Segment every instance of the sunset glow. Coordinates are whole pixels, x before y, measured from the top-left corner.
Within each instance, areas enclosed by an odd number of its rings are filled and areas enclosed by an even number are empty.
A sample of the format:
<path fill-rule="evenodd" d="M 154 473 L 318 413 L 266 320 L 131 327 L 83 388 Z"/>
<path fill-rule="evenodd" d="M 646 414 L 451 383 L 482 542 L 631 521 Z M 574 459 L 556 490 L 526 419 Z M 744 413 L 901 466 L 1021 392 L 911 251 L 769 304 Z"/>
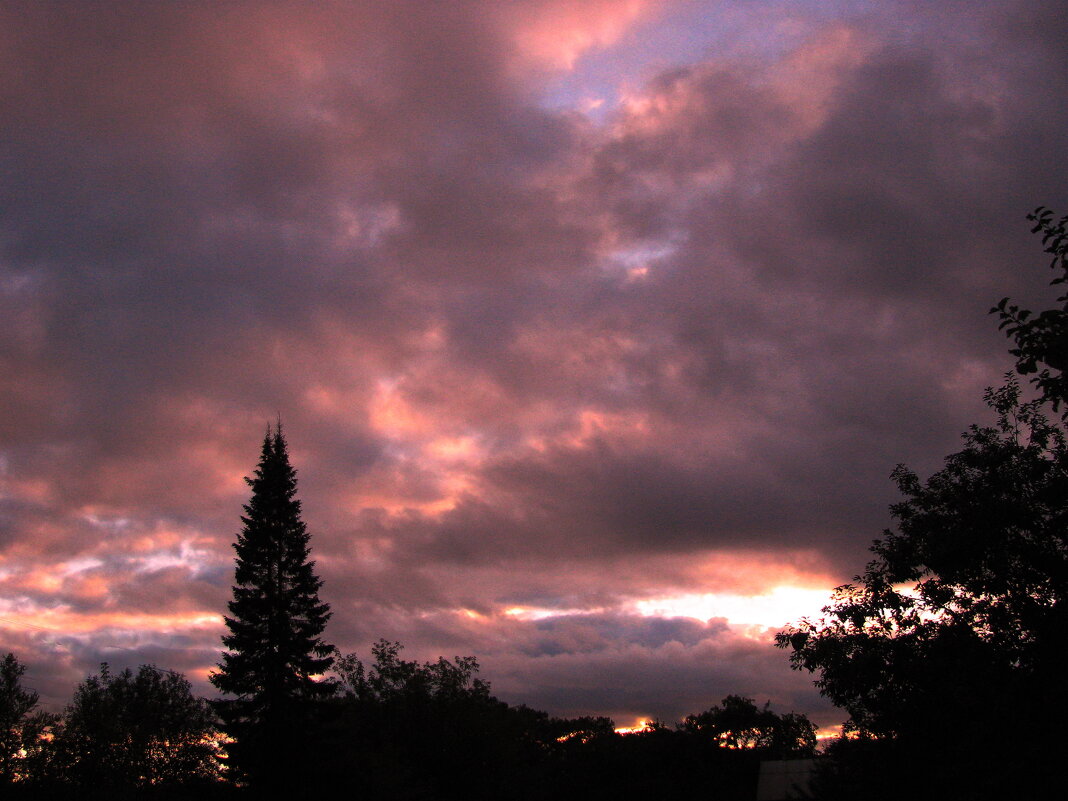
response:
<path fill-rule="evenodd" d="M 620 734 L 630 734 L 639 733 L 648 730 L 652 721 L 644 718 L 639 718 L 630 725 L 616 727 L 615 731 Z"/>
<path fill-rule="evenodd" d="M 132 613 L 104 613 L 88 615 L 61 608 L 33 610 L 29 611 L 16 604 L 13 609 L 0 608 L 5 618 L 0 618 L 0 628 L 15 629 L 27 627 L 63 634 L 81 634 L 97 632 L 125 632 L 142 635 L 149 640 L 154 633 L 166 634 L 191 630 L 221 631 L 222 615 L 215 613 L 196 613 L 161 615 L 152 615 Z M 12 620 L 6 616 L 18 616 Z"/>
<path fill-rule="evenodd" d="M 635 602 L 635 607 L 642 615 L 661 617 L 689 617 L 702 620 L 714 618 L 723 618 L 734 624 L 756 624 L 772 628 L 780 628 L 802 616 L 817 617 L 823 607 L 829 604 L 831 597 L 829 590 L 779 586 L 767 593 L 758 595 L 700 594 L 661 598 Z"/>

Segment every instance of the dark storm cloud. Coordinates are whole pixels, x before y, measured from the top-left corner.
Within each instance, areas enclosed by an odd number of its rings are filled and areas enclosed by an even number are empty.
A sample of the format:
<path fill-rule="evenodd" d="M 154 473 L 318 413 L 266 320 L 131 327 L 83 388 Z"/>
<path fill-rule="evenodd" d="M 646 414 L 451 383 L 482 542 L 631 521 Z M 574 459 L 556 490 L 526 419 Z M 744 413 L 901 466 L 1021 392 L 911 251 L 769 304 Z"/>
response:
<path fill-rule="evenodd" d="M 899 460 L 930 471 L 983 412 L 979 396 L 1009 364 L 986 309 L 1002 295 L 1049 299 L 1037 246 L 1021 217 L 1040 202 L 1065 210 L 1066 15 L 1060 3 L 884 4 L 835 19 L 792 4 L 790 31 L 762 52 L 713 47 L 691 64 L 667 54 L 596 120 L 538 104 L 543 82 L 596 47 L 628 51 L 624 31 L 672 18 L 674 4 L 549 2 L 514 7 L 432 3 L 0 4 L 0 508 L 1 598 L 29 621 L 42 608 L 96 616 L 223 611 L 238 515 L 265 421 L 284 417 L 339 645 L 348 648 L 384 634 L 419 647 L 478 653 L 513 698 L 570 711 L 696 712 L 736 690 L 802 707 L 805 678 L 787 673 L 782 655 L 728 628 L 612 613 L 641 597 L 708 590 L 704 567 L 734 559 L 790 565 L 766 581 L 841 581 L 858 570 L 894 496 L 887 475 Z M 204 676 L 218 632 L 195 629 L 190 642 L 163 626 L 128 652 Z M 16 632 L 27 663 L 66 653 L 55 675 L 82 677 L 116 634 L 79 634 L 64 646 Z M 543 621 L 500 621 L 509 606 L 586 611 Z M 768 589 L 744 571 L 723 572 L 714 591 Z"/>

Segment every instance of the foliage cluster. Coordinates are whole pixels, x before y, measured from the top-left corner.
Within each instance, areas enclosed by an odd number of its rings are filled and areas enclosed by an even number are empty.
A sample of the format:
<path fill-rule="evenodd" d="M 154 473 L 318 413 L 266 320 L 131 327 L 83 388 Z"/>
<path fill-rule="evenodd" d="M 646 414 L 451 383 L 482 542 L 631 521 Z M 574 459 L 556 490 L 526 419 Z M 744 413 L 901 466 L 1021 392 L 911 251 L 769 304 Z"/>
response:
<path fill-rule="evenodd" d="M 706 737 L 730 749 L 753 749 L 783 758 L 813 755 L 816 747 L 816 729 L 806 716 L 795 713 L 787 713 L 781 716 L 771 711 L 769 703 L 758 709 L 752 699 L 735 695 L 730 695 L 723 699 L 723 703 L 699 714 L 687 716 L 681 725 L 682 731 Z"/>
<path fill-rule="evenodd" d="M 1016 358 L 1016 370 L 1022 375 L 1035 374 L 1032 380 L 1044 400 L 1050 403 L 1054 412 L 1058 411 L 1062 404 L 1068 404 L 1068 377 L 1064 374 L 1068 366 L 1068 291 L 1055 299 L 1060 306 L 1045 310 L 1036 315 L 1032 311 L 1011 303 L 1007 296 L 989 311 L 998 315 L 1000 319 L 999 328 L 1015 341 L 1015 347 L 1008 352 Z M 1059 273 L 1051 280 L 1051 285 L 1068 285 L 1068 215 L 1055 220 L 1052 210 L 1040 206 L 1027 217 L 1035 223 L 1031 233 L 1041 233 L 1045 252 L 1051 255 L 1050 268 Z M 1061 419 L 1068 418 L 1068 405 L 1066 405 Z"/>
<path fill-rule="evenodd" d="M 8 653 L 0 664 L 0 787 L 7 786 L 26 777 L 26 765 L 37 757 L 43 743 L 42 735 L 54 721 L 52 716 L 37 710 L 39 696 L 35 691 L 24 689 L 20 683 L 26 669 L 12 653 Z"/>
<path fill-rule="evenodd" d="M 832 749 L 838 770 L 823 777 L 822 797 L 894 798 L 921 784 L 934 796 L 978 798 L 1042 797 L 1057 780 L 1052 771 L 1068 743 L 1064 733 L 1047 725 L 1068 712 L 1068 693 L 1062 677 L 1068 658 L 1068 450 L 1065 427 L 1068 411 L 1051 419 L 1043 410 L 1057 412 L 1068 399 L 1063 371 L 1068 350 L 1068 296 L 1059 296 L 1060 307 L 1035 315 L 1003 300 L 991 310 L 1015 343 L 1016 373 L 1033 376 L 1037 398 L 1025 401 L 1017 378 L 1009 372 L 1001 389 L 987 389 L 986 400 L 997 418 L 993 426 L 972 426 L 963 436 L 963 449 L 947 457 L 944 466 L 926 481 L 900 464 L 891 475 L 904 499 L 890 507 L 895 526 L 872 544 L 873 559 L 852 583 L 840 586 L 820 619 L 805 620 L 777 635 L 776 645 L 789 650 L 793 668 L 815 672 L 821 692 L 849 713 L 848 729 L 853 736 Z M 1068 272 L 1067 217 L 1054 222 L 1051 211 L 1039 208 L 1031 216 L 1057 271 L 1053 284 L 1065 283 Z"/>
<path fill-rule="evenodd" d="M 143 664 L 136 673 L 127 669 L 115 674 L 105 662 L 97 675 L 90 675 L 76 688 L 73 698 L 60 716 L 37 711 L 38 694 L 20 686 L 25 667 L 10 652 L 3 661 L 4 692 L 0 702 L 0 716 L 5 724 L 0 763 L 4 765 L 8 793 L 24 792 L 28 797 L 131 798 L 167 797 L 177 790 L 201 793 L 214 791 L 222 778 L 215 718 L 206 701 L 193 695 L 188 681 L 180 674 Z"/>

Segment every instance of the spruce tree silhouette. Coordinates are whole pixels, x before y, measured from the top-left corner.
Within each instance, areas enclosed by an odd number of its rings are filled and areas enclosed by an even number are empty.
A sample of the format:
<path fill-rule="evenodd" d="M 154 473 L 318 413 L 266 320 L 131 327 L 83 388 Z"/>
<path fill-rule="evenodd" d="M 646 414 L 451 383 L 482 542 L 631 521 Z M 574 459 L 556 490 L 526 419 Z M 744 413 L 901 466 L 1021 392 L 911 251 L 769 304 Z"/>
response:
<path fill-rule="evenodd" d="M 280 421 L 273 433 L 268 425 L 259 462 L 252 478 L 246 478 L 253 495 L 244 507 L 243 528 L 234 547 L 237 554 L 233 598 L 225 621 L 230 633 L 221 639 L 228 651 L 210 681 L 222 692 L 237 698 L 215 702 L 226 732 L 237 741 L 228 748 L 236 774 L 249 784 L 277 788 L 300 784 L 311 742 L 314 702 L 334 693 L 333 682 L 313 678 L 331 668 L 333 648 L 320 639 L 331 613 L 317 595 L 322 583 L 314 571 L 314 562 L 309 561 L 309 534 L 301 517 L 301 503 L 296 498 L 296 474 L 290 463 Z"/>

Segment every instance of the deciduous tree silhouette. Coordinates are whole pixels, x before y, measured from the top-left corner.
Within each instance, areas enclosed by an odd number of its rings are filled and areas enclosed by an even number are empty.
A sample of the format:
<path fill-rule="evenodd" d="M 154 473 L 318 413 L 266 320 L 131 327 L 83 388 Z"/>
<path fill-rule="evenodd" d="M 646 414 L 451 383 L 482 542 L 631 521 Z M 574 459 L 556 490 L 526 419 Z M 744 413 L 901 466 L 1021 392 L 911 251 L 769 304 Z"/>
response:
<path fill-rule="evenodd" d="M 97 675 L 88 677 L 77 688 L 56 729 L 40 778 L 76 789 L 80 796 L 100 797 L 164 787 L 214 782 L 218 777 L 217 748 L 213 740 L 214 718 L 206 702 L 192 694 L 189 682 L 180 674 L 143 664 L 136 674 L 128 669 L 113 675 L 105 662 Z"/>
<path fill-rule="evenodd" d="M 516 782 L 523 782 L 538 752 L 529 729 L 530 716 L 491 696 L 489 684 L 478 678 L 479 665 L 475 657 L 442 658 L 424 663 L 402 659 L 400 643 L 380 640 L 371 648 L 372 660 L 366 664 L 353 653 L 338 659 L 335 665 L 342 691 L 337 702 L 342 711 L 334 746 L 336 754 L 329 760 L 343 769 L 332 774 L 332 782 L 371 795 L 386 794 L 395 799 L 503 799 L 520 797 L 512 788 Z"/>
<path fill-rule="evenodd" d="M 1063 637 L 1068 618 L 1068 457 L 1063 432 L 1042 416 L 1035 403 L 1021 404 L 1019 386 L 1010 374 L 1003 389 L 988 392 L 988 402 L 999 413 L 996 427 L 973 427 L 964 435 L 965 449 L 947 458 L 945 467 L 925 482 L 900 465 L 893 475 L 905 499 L 891 508 L 898 525 L 871 547 L 876 557 L 856 583 L 839 587 L 824 617 L 778 634 L 777 645 L 791 649 L 794 667 L 820 671 L 819 688 L 850 712 L 855 727 L 877 734 L 893 734 L 908 729 L 918 705 L 971 704 L 971 699 L 950 685 L 963 686 L 956 675 L 937 677 L 936 666 L 949 667 L 956 660 L 973 675 L 985 668 L 1029 674 L 1050 672 L 1064 651 Z"/>
<path fill-rule="evenodd" d="M 1068 418 L 1068 377 L 1064 374 L 1068 366 L 1068 292 L 1056 298 L 1060 306 L 1045 310 L 1036 315 L 1031 311 L 1010 303 L 1007 296 L 989 311 L 999 315 L 1001 322 L 999 326 L 1017 345 L 1009 351 L 1017 359 L 1016 368 L 1021 375 L 1036 374 L 1032 380 L 1056 413 L 1063 403 L 1062 419 Z M 1044 207 L 1039 207 L 1027 217 L 1035 223 L 1032 233 L 1041 233 L 1045 252 L 1052 255 L 1050 266 L 1057 274 L 1051 282 L 1052 285 L 1068 284 L 1068 215 L 1055 221 L 1052 211 Z"/>
<path fill-rule="evenodd" d="M 778 715 L 746 698 L 730 696 L 722 704 L 675 727 L 660 722 L 642 733 L 621 735 L 606 717 L 557 718 L 525 706 L 513 707 L 491 696 L 489 684 L 477 678 L 478 663 L 472 656 L 421 662 L 402 660 L 400 643 L 380 640 L 373 648 L 369 664 L 354 655 L 340 657 L 335 665 L 342 689 L 334 703 L 344 710 L 326 767 L 330 771 L 329 786 L 370 796 L 386 795 L 400 801 L 419 799 L 498 801 L 529 801 L 549 797 L 569 801 L 619 798 L 624 796 L 665 797 L 709 796 L 726 801 L 754 798 L 760 759 L 812 752 L 815 730 L 803 715 Z"/>
<path fill-rule="evenodd" d="M 850 714 L 849 726 L 869 741 L 839 746 L 838 759 L 859 758 L 842 769 L 849 786 L 838 786 L 843 796 L 894 797 L 922 782 L 931 794 L 974 798 L 1037 797 L 1044 792 L 1068 737 L 1045 724 L 1068 715 L 1068 694 L 1063 679 L 1068 652 L 1068 450 L 1062 417 L 1051 421 L 1042 412 L 1048 402 L 1055 410 L 1066 401 L 1063 370 L 1068 349 L 1068 306 L 1033 315 L 1004 301 L 993 308 L 1016 343 L 1017 373 L 1037 375 L 1038 400 L 1024 403 L 1017 379 L 1009 372 L 1001 389 L 987 391 L 986 400 L 998 416 L 995 426 L 972 426 L 964 435 L 964 449 L 946 458 L 944 467 L 925 482 L 901 465 L 892 474 L 904 499 L 890 508 L 896 525 L 870 548 L 875 557 L 853 583 L 841 586 L 819 620 L 805 620 L 777 635 L 776 645 L 790 650 L 792 667 L 817 673 L 819 690 Z M 1049 211 L 1032 214 L 1055 266 L 1068 274 L 1066 219 L 1053 223 Z M 891 762 L 899 767 L 890 773 L 876 768 Z"/>
<path fill-rule="evenodd" d="M 1063 432 L 1041 414 L 1036 403 L 1021 403 L 1019 386 L 1010 374 L 1003 389 L 988 392 L 988 401 L 999 415 L 996 427 L 972 427 L 964 436 L 965 448 L 946 459 L 945 467 L 925 482 L 900 465 L 893 475 L 905 499 L 891 508 L 897 525 L 871 547 L 875 557 L 855 583 L 836 588 L 834 601 L 818 620 L 806 620 L 776 636 L 778 646 L 790 649 L 793 667 L 819 673 L 816 684 L 826 696 L 849 712 L 852 729 L 915 747 L 911 764 L 941 765 L 940 778 L 927 775 L 923 780 L 951 782 L 969 763 L 976 793 L 1017 787 L 1021 777 L 998 772 L 1007 764 L 1016 764 L 1025 778 L 1037 776 L 1054 740 L 1028 740 L 1025 759 L 1008 733 L 1045 730 L 1042 721 L 1068 713 L 1063 673 L 1068 653 L 1068 453 Z"/>
<path fill-rule="evenodd" d="M 26 669 L 12 653 L 8 653 L 0 663 L 0 786 L 9 784 L 17 780 L 26 778 L 26 767 L 41 748 L 41 736 L 45 728 L 54 721 L 54 716 L 36 710 L 39 699 L 38 692 L 22 688 L 21 679 Z"/>
<path fill-rule="evenodd" d="M 235 547 L 237 555 L 233 596 L 225 621 L 230 633 L 222 638 L 228 651 L 210 681 L 221 691 L 237 698 L 216 704 L 227 732 L 237 740 L 230 748 L 233 766 L 251 782 L 272 785 L 300 783 L 304 755 L 311 746 L 310 714 L 315 702 L 335 692 L 331 681 L 316 679 L 331 667 L 333 648 L 320 638 L 330 616 L 329 605 L 320 601 L 318 593 L 322 583 L 309 560 L 309 534 L 301 517 L 301 503 L 296 497 L 296 479 L 279 422 L 273 434 L 269 426 L 254 477 L 245 479 L 252 490 Z"/>
<path fill-rule="evenodd" d="M 780 716 L 770 709 L 770 702 L 760 709 L 751 698 L 728 694 L 719 705 L 699 714 L 686 716 L 680 728 L 685 732 L 706 737 L 722 747 L 760 750 L 770 757 L 782 758 L 813 755 L 816 744 L 815 727 L 803 714 L 789 713 Z"/>
<path fill-rule="evenodd" d="M 379 640 L 371 649 L 373 663 L 368 667 L 354 654 L 345 655 L 338 659 L 334 669 L 341 681 L 341 688 L 345 694 L 359 702 L 384 704 L 410 698 L 440 701 L 455 699 L 484 700 L 490 698 L 489 684 L 476 677 L 480 667 L 475 657 L 456 657 L 453 661 L 440 656 L 436 662 L 421 663 L 400 659 L 401 643 Z"/>

